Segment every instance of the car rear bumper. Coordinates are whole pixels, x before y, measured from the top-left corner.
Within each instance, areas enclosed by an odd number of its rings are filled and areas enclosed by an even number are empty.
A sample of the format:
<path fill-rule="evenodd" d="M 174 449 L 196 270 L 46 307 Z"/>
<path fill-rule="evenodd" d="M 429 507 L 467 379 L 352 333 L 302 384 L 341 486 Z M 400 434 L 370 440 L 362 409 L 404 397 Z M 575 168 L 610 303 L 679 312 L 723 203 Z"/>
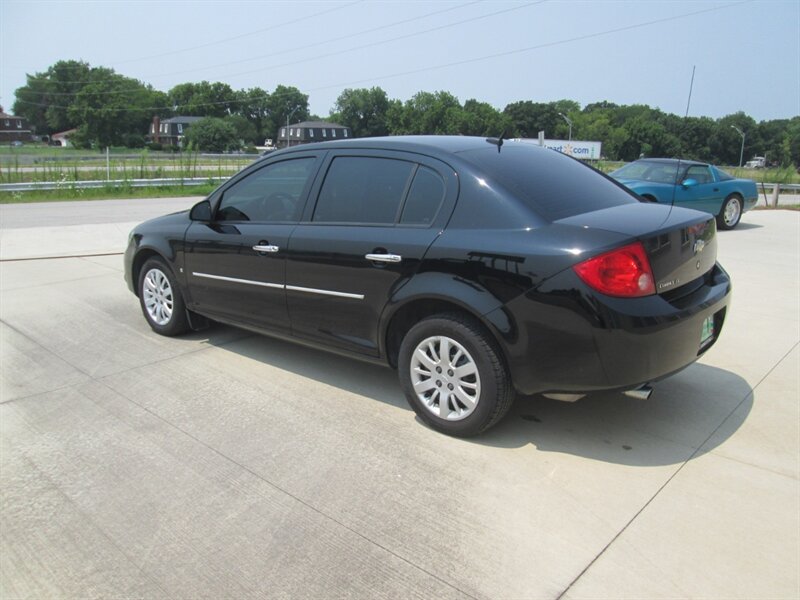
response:
<path fill-rule="evenodd" d="M 722 330 L 731 296 L 731 282 L 726 272 L 717 264 L 707 274 L 682 288 L 666 294 L 634 299 L 613 298 L 596 294 L 584 286 L 570 270 L 548 281 L 547 289 L 541 288 L 516 299 L 487 317 L 495 326 L 505 353 L 515 387 L 521 393 L 562 392 L 581 393 L 604 390 L 631 389 L 666 377 L 692 364 L 716 342 Z M 713 318 L 714 335 L 700 347 L 705 320 Z"/>

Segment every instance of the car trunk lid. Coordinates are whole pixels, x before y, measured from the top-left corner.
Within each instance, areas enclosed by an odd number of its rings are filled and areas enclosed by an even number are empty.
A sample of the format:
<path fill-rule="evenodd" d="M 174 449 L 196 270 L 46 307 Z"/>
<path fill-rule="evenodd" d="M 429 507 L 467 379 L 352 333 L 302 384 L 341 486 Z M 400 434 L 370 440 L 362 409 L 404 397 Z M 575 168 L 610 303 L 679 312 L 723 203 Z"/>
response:
<path fill-rule="evenodd" d="M 578 226 L 587 229 L 599 229 L 620 233 L 642 242 L 651 265 L 657 294 L 666 294 L 694 281 L 711 270 L 716 262 L 717 247 L 715 218 L 708 214 L 694 210 L 649 204 L 614 207 L 574 216 L 558 221 L 559 224 Z"/>

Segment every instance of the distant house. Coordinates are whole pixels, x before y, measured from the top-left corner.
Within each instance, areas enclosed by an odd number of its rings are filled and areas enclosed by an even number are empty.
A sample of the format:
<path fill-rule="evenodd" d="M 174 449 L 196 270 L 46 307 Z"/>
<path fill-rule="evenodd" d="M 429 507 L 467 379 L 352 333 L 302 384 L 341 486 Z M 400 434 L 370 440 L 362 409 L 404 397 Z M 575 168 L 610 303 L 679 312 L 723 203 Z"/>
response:
<path fill-rule="evenodd" d="M 150 131 L 147 137 L 152 142 L 161 144 L 165 146 L 183 146 L 183 140 L 188 129 L 192 124 L 202 119 L 202 117 L 192 116 L 178 116 L 162 120 L 158 116 L 154 116 L 150 127 Z"/>
<path fill-rule="evenodd" d="M 69 140 L 69 138 L 78 130 L 74 128 L 68 130 L 53 134 L 50 137 L 50 145 L 54 146 L 67 147 L 73 146 Z"/>
<path fill-rule="evenodd" d="M 33 134 L 31 129 L 25 118 L 12 115 L 5 113 L 0 106 L 0 144 L 6 144 L 17 141 L 20 142 L 29 142 L 33 141 Z"/>
<path fill-rule="evenodd" d="M 337 139 L 346 139 L 352 137 L 352 132 L 350 128 L 338 124 L 321 121 L 306 121 L 287 126 L 282 126 L 279 131 L 278 140 L 278 147 L 285 147 L 288 145 L 325 141 Z"/>

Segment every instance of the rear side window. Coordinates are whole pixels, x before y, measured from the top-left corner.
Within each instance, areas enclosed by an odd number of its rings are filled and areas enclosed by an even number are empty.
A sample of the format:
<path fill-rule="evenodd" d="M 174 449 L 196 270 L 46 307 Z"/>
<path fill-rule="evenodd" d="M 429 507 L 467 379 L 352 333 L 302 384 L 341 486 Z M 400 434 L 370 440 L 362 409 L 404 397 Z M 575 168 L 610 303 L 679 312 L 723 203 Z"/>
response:
<path fill-rule="evenodd" d="M 400 222 L 404 224 L 427 225 L 432 222 L 442 202 L 445 192 L 444 182 L 439 175 L 429 168 L 420 166 L 417 171 L 405 202 Z"/>
<path fill-rule="evenodd" d="M 396 222 L 399 209 L 414 167 L 413 163 L 400 160 L 368 157 L 337 157 L 332 161 L 323 184 L 312 220 L 318 222 L 389 224 Z"/>
<path fill-rule="evenodd" d="M 524 142 L 511 142 L 504 145 L 499 153 L 496 147 L 488 144 L 486 149 L 472 150 L 457 154 L 468 161 L 545 219 L 551 221 L 625 204 L 635 204 L 639 200 L 591 168 L 552 150 L 543 149 Z"/>

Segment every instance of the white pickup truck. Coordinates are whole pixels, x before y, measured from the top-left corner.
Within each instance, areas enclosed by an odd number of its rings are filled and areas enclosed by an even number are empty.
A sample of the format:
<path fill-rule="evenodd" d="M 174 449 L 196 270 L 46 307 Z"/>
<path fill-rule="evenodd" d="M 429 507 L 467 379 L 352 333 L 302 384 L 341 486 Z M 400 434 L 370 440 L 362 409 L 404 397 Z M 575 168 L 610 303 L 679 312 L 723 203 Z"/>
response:
<path fill-rule="evenodd" d="M 757 169 L 766 167 L 766 157 L 754 156 L 753 158 L 745 163 L 745 168 L 753 168 Z"/>

